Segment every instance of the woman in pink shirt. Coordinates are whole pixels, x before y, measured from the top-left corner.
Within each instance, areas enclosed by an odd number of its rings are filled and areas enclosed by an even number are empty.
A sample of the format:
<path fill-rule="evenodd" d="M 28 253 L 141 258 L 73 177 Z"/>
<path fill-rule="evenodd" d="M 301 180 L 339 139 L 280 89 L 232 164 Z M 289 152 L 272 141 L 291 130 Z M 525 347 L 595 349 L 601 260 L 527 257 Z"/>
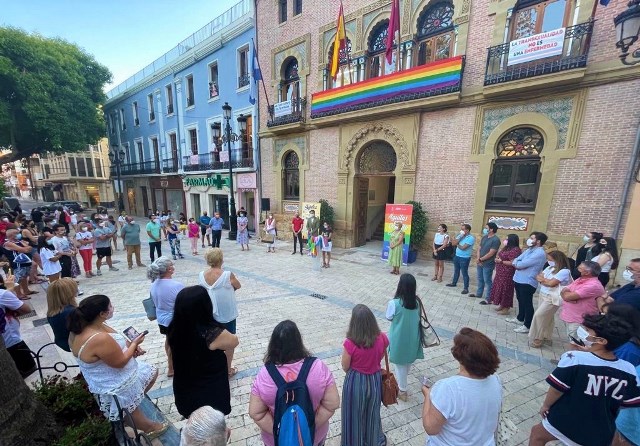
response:
<path fill-rule="evenodd" d="M 381 446 L 386 445 L 386 437 L 382 431 L 380 409 L 382 395 L 380 363 L 389 342 L 386 334 L 381 332 L 374 315 L 366 305 L 358 304 L 353 309 L 346 340 L 343 344 L 342 365 L 346 375 L 343 387 L 342 402 L 342 436 L 341 446 Z"/>
<path fill-rule="evenodd" d="M 301 335 L 295 323 L 289 320 L 281 321 L 275 328 L 270 339 L 264 362 L 274 364 L 278 371 L 287 382 L 295 381 L 305 359 L 312 356 L 304 346 Z M 315 432 L 313 446 L 323 445 L 329 429 L 329 420 L 340 405 L 338 392 L 333 375 L 327 366 L 320 360 L 316 358 L 313 362 L 307 378 L 306 383 L 315 414 Z M 249 414 L 260 428 L 263 442 L 267 446 L 274 446 L 273 428 L 277 386 L 264 365 L 258 373 L 252 387 L 249 405 Z"/>
<path fill-rule="evenodd" d="M 188 230 L 188 235 L 191 245 L 192 255 L 198 255 L 197 249 L 197 245 L 199 237 L 200 231 L 199 225 L 196 223 L 194 218 L 190 218 L 187 226 Z"/>

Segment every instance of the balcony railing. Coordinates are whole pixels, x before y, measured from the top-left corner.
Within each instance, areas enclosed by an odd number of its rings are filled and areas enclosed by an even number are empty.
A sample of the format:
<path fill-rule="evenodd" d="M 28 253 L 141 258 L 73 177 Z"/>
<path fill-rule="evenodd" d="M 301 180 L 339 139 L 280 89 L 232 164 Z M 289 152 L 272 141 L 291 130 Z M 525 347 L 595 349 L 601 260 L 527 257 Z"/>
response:
<path fill-rule="evenodd" d="M 269 112 L 270 118 L 267 123 L 267 126 L 270 127 L 289 124 L 301 122 L 305 122 L 306 116 L 306 108 L 307 102 L 306 98 L 300 98 L 298 99 L 294 99 L 269 106 Z"/>
<path fill-rule="evenodd" d="M 174 112 L 174 107 L 172 103 L 167 105 L 167 114 L 173 114 Z"/>
<path fill-rule="evenodd" d="M 217 170 L 225 170 L 229 168 L 229 162 L 225 162 L 219 161 L 219 152 L 210 152 L 210 153 L 187 156 L 183 156 L 183 170 L 186 172 L 204 171 Z M 241 158 L 240 150 L 236 150 L 232 152 L 232 169 L 247 168 L 254 168 L 254 159 L 245 156 Z M 248 153 L 252 153 L 253 150 L 250 147 Z M 248 152 L 245 149 L 244 154 Z"/>
<path fill-rule="evenodd" d="M 509 64 L 509 57 L 513 57 L 510 52 L 511 42 L 509 42 L 488 48 L 488 52 L 484 85 L 491 85 L 579 68 L 585 67 L 587 63 L 590 41 L 593 29 L 594 21 L 590 21 L 565 28 L 562 50 L 561 54 L 521 63 L 515 63 Z"/>
<path fill-rule="evenodd" d="M 162 172 L 165 173 L 177 172 L 178 170 L 178 160 L 175 158 L 169 158 L 167 159 L 163 159 L 162 162 Z"/>
<path fill-rule="evenodd" d="M 131 175 L 152 174 L 156 174 L 160 173 L 160 163 L 156 160 L 153 160 L 140 163 L 134 163 L 124 164 L 120 166 L 120 171 L 121 175 L 126 176 Z M 117 169 L 115 165 L 111 165 L 111 173 L 113 177 L 117 174 Z"/>
<path fill-rule="evenodd" d="M 250 77 L 248 73 L 246 73 L 238 77 L 238 88 L 241 88 L 246 86 L 249 85 L 250 81 Z"/>

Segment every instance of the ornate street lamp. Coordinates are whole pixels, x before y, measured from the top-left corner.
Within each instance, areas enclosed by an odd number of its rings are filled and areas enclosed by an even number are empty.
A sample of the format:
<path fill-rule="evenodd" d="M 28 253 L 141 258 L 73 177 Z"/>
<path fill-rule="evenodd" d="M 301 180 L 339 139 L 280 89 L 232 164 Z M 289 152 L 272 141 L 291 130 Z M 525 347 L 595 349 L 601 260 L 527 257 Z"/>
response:
<path fill-rule="evenodd" d="M 617 41 L 616 46 L 621 49 L 621 53 L 620 58 L 623 64 L 628 65 L 634 65 L 640 63 L 640 47 L 631 53 L 631 58 L 637 59 L 633 61 L 628 61 L 629 53 L 629 48 L 638 40 L 640 32 L 640 0 L 631 0 L 628 4 L 628 9 L 614 18 L 614 22 L 617 34 Z"/>
<path fill-rule="evenodd" d="M 240 134 L 233 133 L 230 124 L 232 112 L 232 108 L 227 102 L 222 106 L 224 121 L 224 134 L 222 131 L 220 123 L 214 123 L 211 127 L 215 141 L 220 141 L 227 144 L 228 155 L 229 177 L 230 202 L 229 217 L 229 240 L 236 240 L 237 234 L 237 219 L 234 194 L 233 175 L 233 161 L 231 153 L 231 142 L 243 141 L 247 125 L 247 118 L 241 113 L 237 119 L 240 131 Z"/>
<path fill-rule="evenodd" d="M 113 144 L 108 154 L 111 164 L 116 166 L 116 170 L 118 189 L 118 214 L 120 214 L 124 208 L 122 193 L 121 170 L 121 166 L 124 162 L 126 154 L 123 149 L 119 149 L 119 145 Z"/>

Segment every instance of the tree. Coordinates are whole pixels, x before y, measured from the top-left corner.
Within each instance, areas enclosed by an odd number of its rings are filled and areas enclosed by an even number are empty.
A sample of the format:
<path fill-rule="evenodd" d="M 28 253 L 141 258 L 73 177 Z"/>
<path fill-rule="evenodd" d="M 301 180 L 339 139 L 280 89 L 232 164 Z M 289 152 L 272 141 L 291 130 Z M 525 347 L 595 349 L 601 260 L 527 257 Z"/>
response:
<path fill-rule="evenodd" d="M 112 78 L 109 70 L 77 46 L 60 39 L 49 39 L 13 28 L 0 28 L 0 148 L 10 148 L 12 152 L 0 158 L 0 163 L 10 162 L 37 153 L 49 152 L 60 153 L 85 150 L 87 144 L 93 144 L 105 135 L 105 125 L 101 105 L 105 99 L 102 87 Z"/>
<path fill-rule="evenodd" d="M 61 431 L 55 420 L 53 415 L 36 397 L 25 383 L 17 369 L 13 360 L 5 347 L 4 339 L 0 335 L 0 384 L 0 430 L 1 434 L 0 443 L 4 446 L 16 446 L 47 445 L 52 444 L 60 436 Z"/>

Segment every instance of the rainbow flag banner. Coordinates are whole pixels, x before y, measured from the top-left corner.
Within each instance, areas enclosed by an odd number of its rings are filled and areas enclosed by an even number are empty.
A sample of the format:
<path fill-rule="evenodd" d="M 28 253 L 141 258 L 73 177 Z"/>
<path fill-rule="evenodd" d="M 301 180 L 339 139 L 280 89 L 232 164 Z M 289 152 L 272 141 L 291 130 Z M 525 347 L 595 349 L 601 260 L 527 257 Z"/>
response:
<path fill-rule="evenodd" d="M 311 118 L 318 118 L 362 109 L 371 107 L 373 102 L 381 105 L 459 91 L 461 83 L 464 56 L 449 58 L 410 69 L 371 79 L 337 88 L 316 93 L 312 95 L 311 108 Z"/>

